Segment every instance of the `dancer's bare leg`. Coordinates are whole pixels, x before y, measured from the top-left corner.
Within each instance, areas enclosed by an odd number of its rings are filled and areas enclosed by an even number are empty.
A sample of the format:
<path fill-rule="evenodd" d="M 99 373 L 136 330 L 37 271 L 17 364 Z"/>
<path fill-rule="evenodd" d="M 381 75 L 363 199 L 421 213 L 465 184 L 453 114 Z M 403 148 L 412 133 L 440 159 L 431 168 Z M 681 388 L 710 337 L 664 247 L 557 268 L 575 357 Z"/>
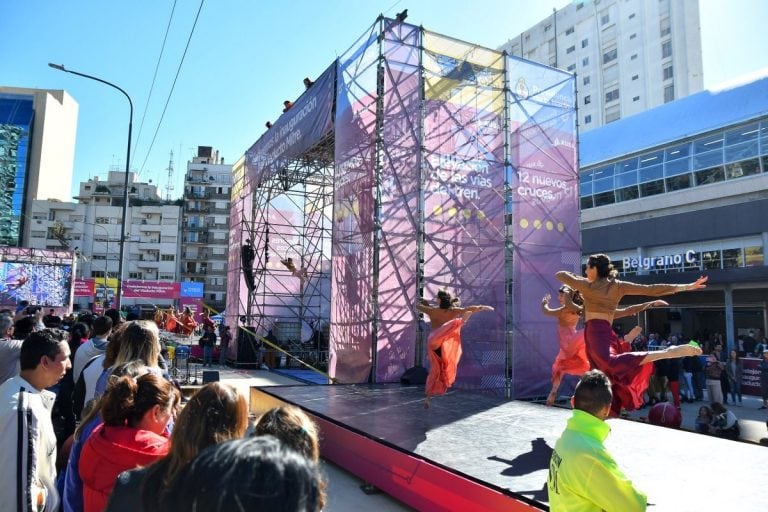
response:
<path fill-rule="evenodd" d="M 552 406 L 557 397 L 557 391 L 559 388 L 562 379 L 562 375 L 553 378 L 552 388 L 547 398 L 546 403 L 547 406 Z"/>

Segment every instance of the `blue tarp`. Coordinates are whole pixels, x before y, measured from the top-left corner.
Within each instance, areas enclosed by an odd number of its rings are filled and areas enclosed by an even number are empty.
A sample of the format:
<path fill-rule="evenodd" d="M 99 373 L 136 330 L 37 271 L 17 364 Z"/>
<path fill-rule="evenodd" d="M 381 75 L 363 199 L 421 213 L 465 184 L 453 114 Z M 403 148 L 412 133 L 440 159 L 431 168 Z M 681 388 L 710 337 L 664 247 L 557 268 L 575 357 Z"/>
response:
<path fill-rule="evenodd" d="M 580 138 L 580 167 L 584 168 L 682 139 L 768 115 L 768 69 L 764 69 L 735 82 L 700 92 L 611 123 L 582 134 Z"/>

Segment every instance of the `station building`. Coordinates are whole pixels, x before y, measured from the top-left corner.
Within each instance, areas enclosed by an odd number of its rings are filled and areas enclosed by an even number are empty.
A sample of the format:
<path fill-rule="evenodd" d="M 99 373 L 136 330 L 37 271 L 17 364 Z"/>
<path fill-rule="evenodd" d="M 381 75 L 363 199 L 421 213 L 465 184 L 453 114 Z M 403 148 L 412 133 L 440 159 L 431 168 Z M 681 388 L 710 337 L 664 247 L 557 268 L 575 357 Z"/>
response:
<path fill-rule="evenodd" d="M 768 69 L 609 124 L 583 134 L 580 143 L 580 189 L 583 254 L 608 253 L 623 278 L 642 283 L 689 283 L 704 274 L 710 277 L 707 290 L 666 297 L 671 308 L 647 311 L 642 320 L 648 332 L 678 333 L 703 339 L 715 333 L 723 334 L 731 348 L 740 334 L 764 335 L 768 330 L 766 308 L 768 301 L 768 93 Z M 637 302 L 648 299 L 628 297 Z"/>

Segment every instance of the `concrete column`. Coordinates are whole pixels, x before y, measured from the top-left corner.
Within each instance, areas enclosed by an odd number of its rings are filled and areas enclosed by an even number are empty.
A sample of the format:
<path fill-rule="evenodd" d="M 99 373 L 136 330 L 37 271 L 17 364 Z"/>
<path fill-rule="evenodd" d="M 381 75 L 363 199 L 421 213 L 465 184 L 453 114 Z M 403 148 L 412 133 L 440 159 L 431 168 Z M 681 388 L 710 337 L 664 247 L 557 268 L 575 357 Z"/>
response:
<path fill-rule="evenodd" d="M 642 262 L 645 252 L 643 247 L 637 247 L 636 250 L 637 257 L 638 261 Z M 639 263 L 638 266 L 638 275 L 648 275 L 648 269 L 643 268 L 641 264 Z"/>
<path fill-rule="evenodd" d="M 725 324 L 726 324 L 724 336 L 726 347 L 723 348 L 727 353 L 736 346 L 737 349 L 737 344 L 735 336 L 733 304 L 733 291 L 731 285 L 726 285 L 724 290 L 725 318 Z"/>

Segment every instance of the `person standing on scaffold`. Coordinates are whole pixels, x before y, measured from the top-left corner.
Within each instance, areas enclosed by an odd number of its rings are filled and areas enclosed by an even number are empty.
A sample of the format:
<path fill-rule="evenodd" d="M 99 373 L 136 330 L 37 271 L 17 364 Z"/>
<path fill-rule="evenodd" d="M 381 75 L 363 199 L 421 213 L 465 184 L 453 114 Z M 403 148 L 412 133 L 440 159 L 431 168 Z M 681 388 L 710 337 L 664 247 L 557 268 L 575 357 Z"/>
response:
<path fill-rule="evenodd" d="M 437 294 L 437 306 L 432 306 L 429 301 L 423 299 L 417 306 L 418 311 L 429 316 L 431 329 L 428 339 L 428 355 L 430 362 L 430 367 L 425 390 L 426 397 L 424 407 L 428 409 L 430 397 L 435 395 L 444 394 L 451 387 L 455 380 L 457 372 L 457 367 L 462 354 L 460 331 L 462 327 L 473 313 L 481 311 L 493 311 L 493 307 L 482 305 L 476 305 L 463 308 L 458 306 L 459 298 L 454 298 L 446 290 L 440 290 Z"/>

